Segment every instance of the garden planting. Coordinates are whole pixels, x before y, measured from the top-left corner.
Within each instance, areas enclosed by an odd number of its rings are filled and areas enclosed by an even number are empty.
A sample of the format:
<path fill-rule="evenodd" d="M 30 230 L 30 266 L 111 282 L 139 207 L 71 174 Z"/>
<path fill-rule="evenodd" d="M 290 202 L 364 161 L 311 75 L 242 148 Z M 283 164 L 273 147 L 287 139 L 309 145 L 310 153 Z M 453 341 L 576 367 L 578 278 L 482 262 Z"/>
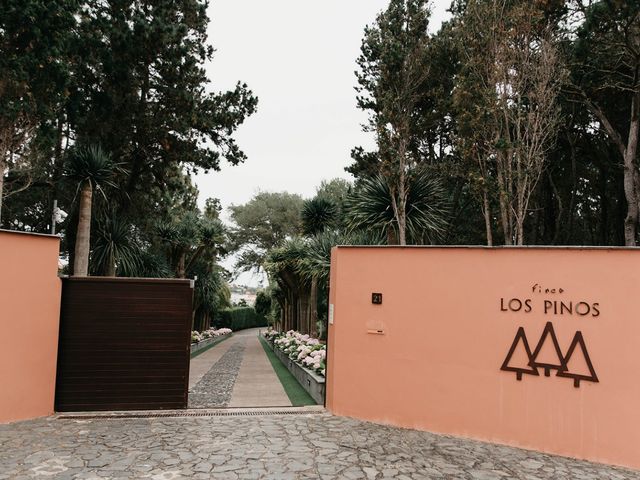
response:
<path fill-rule="evenodd" d="M 316 338 L 292 330 L 281 333 L 270 328 L 263 334 L 268 344 L 282 363 L 286 367 L 317 404 L 324 404 L 325 389 L 326 345 Z"/>
<path fill-rule="evenodd" d="M 191 338 L 191 343 L 190 350 L 192 358 L 197 355 L 205 351 L 227 338 L 233 333 L 231 329 L 227 328 L 222 328 L 216 329 L 212 328 L 200 332 L 196 331 L 192 331 Z"/>
<path fill-rule="evenodd" d="M 278 332 L 272 329 L 268 329 L 264 334 L 265 338 L 271 342 L 273 346 L 286 354 L 293 361 L 304 368 L 324 377 L 326 366 L 326 345 L 322 343 L 317 339 L 293 330 L 283 333 Z"/>
<path fill-rule="evenodd" d="M 196 344 L 202 341 L 207 339 L 220 337 L 232 333 L 232 330 L 228 328 L 223 328 L 217 329 L 211 328 L 213 329 L 208 329 L 201 332 L 196 331 L 192 331 L 191 336 L 191 343 Z"/>

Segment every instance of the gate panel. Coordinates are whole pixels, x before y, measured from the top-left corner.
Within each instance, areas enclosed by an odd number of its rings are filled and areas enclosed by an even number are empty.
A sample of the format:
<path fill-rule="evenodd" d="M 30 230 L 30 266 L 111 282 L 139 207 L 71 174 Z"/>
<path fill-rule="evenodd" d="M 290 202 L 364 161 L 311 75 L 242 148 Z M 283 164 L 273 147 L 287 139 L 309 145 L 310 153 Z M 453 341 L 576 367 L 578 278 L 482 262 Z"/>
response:
<path fill-rule="evenodd" d="M 105 277 L 63 278 L 56 394 L 56 411 L 71 411 L 166 409 L 178 409 L 187 407 L 193 291 L 189 280 L 139 279 Z"/>

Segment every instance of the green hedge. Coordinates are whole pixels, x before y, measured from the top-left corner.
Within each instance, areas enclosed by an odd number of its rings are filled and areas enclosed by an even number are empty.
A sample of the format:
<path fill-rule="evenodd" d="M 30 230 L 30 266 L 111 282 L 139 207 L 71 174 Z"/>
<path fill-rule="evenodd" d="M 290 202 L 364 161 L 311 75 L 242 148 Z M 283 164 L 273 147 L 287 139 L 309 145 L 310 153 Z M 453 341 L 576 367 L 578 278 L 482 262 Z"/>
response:
<path fill-rule="evenodd" d="M 267 326 L 267 321 L 265 317 L 257 314 L 253 307 L 238 307 L 221 310 L 214 319 L 214 324 L 216 328 L 230 328 L 234 331 L 238 331 L 243 329 Z"/>

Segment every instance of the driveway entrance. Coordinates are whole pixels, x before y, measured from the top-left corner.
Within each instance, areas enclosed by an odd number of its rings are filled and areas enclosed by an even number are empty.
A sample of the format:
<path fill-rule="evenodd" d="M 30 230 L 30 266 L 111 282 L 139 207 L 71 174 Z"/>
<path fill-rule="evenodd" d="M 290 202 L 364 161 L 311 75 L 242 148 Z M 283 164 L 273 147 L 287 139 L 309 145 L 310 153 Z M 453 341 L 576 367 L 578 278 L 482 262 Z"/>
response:
<path fill-rule="evenodd" d="M 189 387 L 189 408 L 250 407 L 270 407 L 293 406 L 272 366 L 259 340 L 259 329 L 249 329 L 234 333 L 233 336 L 191 360 Z"/>

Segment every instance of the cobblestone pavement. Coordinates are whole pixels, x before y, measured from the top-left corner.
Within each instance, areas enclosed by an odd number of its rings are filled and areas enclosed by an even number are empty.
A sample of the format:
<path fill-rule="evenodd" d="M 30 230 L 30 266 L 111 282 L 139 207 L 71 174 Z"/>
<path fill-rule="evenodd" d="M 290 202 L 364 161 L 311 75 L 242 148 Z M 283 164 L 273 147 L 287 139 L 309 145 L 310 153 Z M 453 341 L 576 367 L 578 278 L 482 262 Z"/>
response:
<path fill-rule="evenodd" d="M 420 432 L 387 427 L 324 414 L 308 415 L 285 415 L 123 419 L 62 420 L 52 418 L 0 426 L 0 479 L 52 478 L 61 479 L 131 478 L 172 479 L 183 478 L 206 479 L 399 479 L 446 479 L 591 480 L 640 478 L 640 473 L 517 449 Z"/>
<path fill-rule="evenodd" d="M 234 387 L 242 361 L 247 339 L 246 337 L 240 336 L 226 340 L 235 342 L 227 351 L 189 392 L 188 400 L 189 408 L 209 408 L 226 407 L 231 399 Z"/>

